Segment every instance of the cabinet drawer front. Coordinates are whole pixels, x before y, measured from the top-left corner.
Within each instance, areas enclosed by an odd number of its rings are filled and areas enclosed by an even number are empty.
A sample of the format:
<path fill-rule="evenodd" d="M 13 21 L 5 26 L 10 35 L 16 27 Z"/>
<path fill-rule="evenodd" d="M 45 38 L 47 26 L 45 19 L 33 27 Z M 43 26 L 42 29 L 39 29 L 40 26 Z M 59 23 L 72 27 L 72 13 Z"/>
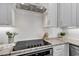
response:
<path fill-rule="evenodd" d="M 53 46 L 56 48 L 60 48 L 64 47 L 64 43 L 63 45 L 59 45 Z"/>
<path fill-rule="evenodd" d="M 55 56 L 65 56 L 64 52 L 61 52 L 57 53 L 52 54 Z"/>
<path fill-rule="evenodd" d="M 59 49 L 61 50 L 53 50 L 54 53 L 64 52 L 64 49 Z"/>
<path fill-rule="evenodd" d="M 64 48 L 53 48 L 54 51 L 60 51 L 64 50 Z"/>
<path fill-rule="evenodd" d="M 55 50 L 59 50 L 64 49 L 64 45 L 57 45 L 59 46 L 54 46 L 53 49 Z"/>
<path fill-rule="evenodd" d="M 65 54 L 64 55 L 65 48 L 64 44 L 62 45 L 58 45 L 53 47 L 53 55 L 56 56 L 64 56 Z"/>

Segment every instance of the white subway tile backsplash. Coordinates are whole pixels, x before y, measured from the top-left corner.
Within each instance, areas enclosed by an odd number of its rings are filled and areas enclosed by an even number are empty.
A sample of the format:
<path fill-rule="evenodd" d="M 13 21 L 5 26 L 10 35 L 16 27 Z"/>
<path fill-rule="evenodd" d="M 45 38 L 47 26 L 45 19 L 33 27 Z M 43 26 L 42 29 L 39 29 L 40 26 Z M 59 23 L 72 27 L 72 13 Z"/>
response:
<path fill-rule="evenodd" d="M 68 37 L 79 39 L 79 29 L 77 28 L 75 29 L 70 29 L 66 30 L 68 31 Z"/>

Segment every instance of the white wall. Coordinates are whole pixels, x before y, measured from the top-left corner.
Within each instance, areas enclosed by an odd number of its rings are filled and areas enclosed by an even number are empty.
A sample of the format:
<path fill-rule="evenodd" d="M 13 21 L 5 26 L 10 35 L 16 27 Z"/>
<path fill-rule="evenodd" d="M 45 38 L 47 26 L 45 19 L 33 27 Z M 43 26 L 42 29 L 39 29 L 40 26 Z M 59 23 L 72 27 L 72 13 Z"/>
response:
<path fill-rule="evenodd" d="M 38 39 L 42 38 L 45 31 L 44 30 L 43 25 L 42 21 L 43 23 L 43 14 L 31 12 L 32 11 L 21 10 L 17 9 L 16 12 L 16 27 L 19 34 L 16 39 L 16 41 L 21 40 L 27 40 Z M 59 28 L 48 28 L 47 30 L 49 34 L 49 37 L 57 37 L 57 34 L 62 30 Z"/>
<path fill-rule="evenodd" d="M 37 39 L 42 38 L 43 32 L 43 26 L 42 28 L 43 24 L 42 26 L 43 15 L 42 17 L 43 14 L 29 11 L 26 10 L 16 9 L 16 22 L 15 20 L 16 24 L 16 27 L 19 34 L 18 35 L 16 38 L 16 41 L 21 40 L 26 40 Z"/>
<path fill-rule="evenodd" d="M 33 12 L 24 10 L 21 10 L 17 9 L 16 12 L 16 27 L 19 34 L 16 38 L 16 41 L 25 40 L 39 39 L 43 37 L 44 31 L 45 33 L 43 26 L 43 14 Z M 57 37 L 59 32 L 62 30 L 59 28 L 48 28 L 47 30 L 49 34 L 49 37 Z"/>

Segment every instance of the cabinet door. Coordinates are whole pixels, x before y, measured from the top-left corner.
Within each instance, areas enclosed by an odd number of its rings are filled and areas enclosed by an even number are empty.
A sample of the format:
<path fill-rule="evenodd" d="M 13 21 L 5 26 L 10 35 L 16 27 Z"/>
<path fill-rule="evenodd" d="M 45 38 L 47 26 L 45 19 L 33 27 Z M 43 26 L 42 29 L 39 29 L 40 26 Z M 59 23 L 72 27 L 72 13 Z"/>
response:
<path fill-rule="evenodd" d="M 12 13 L 13 4 L 7 3 L 0 3 L 0 26 L 8 26 L 12 25 L 12 16 L 13 18 Z"/>
<path fill-rule="evenodd" d="M 53 55 L 56 56 L 64 56 L 64 45 L 56 45 L 58 46 L 54 46 L 53 49 Z"/>
<path fill-rule="evenodd" d="M 76 10 L 77 8 L 76 14 L 77 12 L 76 16 L 77 14 L 77 22 L 76 20 L 77 24 L 77 27 L 79 27 L 79 3 L 75 4 L 77 5 Z"/>
<path fill-rule="evenodd" d="M 50 3 L 46 5 L 47 7 L 46 6 L 47 10 L 46 13 L 43 15 L 45 15 L 44 22 L 44 26 L 47 27 L 57 27 L 57 4 L 55 3 Z"/>
<path fill-rule="evenodd" d="M 68 51 L 69 52 L 68 46 L 69 48 L 68 44 L 64 44 L 62 45 L 58 45 L 53 47 L 53 55 L 56 56 L 68 56 L 69 55 Z"/>
<path fill-rule="evenodd" d="M 76 27 L 76 15 L 77 17 L 76 13 L 76 9 L 77 11 L 76 6 L 77 8 L 76 3 L 72 3 L 71 6 L 72 11 L 71 9 L 72 13 L 71 11 L 71 25 L 72 27 Z"/>
<path fill-rule="evenodd" d="M 72 13 L 71 8 L 71 3 L 60 3 L 62 4 L 58 4 L 58 26 L 61 27 L 68 27 L 72 25 L 71 22 L 71 11 Z"/>
<path fill-rule="evenodd" d="M 48 18 L 47 16 L 48 22 L 48 26 L 51 26 L 56 27 L 57 25 L 57 4 L 55 3 L 51 3 L 49 4 L 48 5 Z"/>
<path fill-rule="evenodd" d="M 8 10 L 6 11 L 8 12 L 7 15 L 8 22 L 7 22 L 9 26 L 14 26 L 15 24 L 14 19 L 15 21 L 15 4 L 11 3 L 8 3 L 7 6 Z"/>
<path fill-rule="evenodd" d="M 7 4 L 1 3 L 0 4 L 0 25 L 5 25 L 3 24 L 8 25 L 8 18 L 7 20 L 8 15 L 6 14 L 8 14 L 7 9 L 8 11 Z"/>

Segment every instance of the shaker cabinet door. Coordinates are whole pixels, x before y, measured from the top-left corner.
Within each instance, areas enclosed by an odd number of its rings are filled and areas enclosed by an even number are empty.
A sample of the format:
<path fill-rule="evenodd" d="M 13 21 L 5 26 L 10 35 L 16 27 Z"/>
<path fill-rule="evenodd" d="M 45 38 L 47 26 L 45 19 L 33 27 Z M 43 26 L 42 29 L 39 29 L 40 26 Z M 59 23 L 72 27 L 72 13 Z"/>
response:
<path fill-rule="evenodd" d="M 57 27 L 57 3 L 48 3 L 47 6 L 47 10 L 45 14 L 44 15 L 44 27 Z"/>
<path fill-rule="evenodd" d="M 77 7 L 76 3 L 72 3 L 71 6 L 71 12 L 72 10 L 71 15 L 71 27 L 76 27 L 77 23 L 76 24 L 76 20 L 77 22 L 76 17 L 77 16 L 76 9 L 77 11 L 76 7 Z"/>
<path fill-rule="evenodd" d="M 48 4 L 48 18 L 47 16 L 48 22 L 48 26 L 58 27 L 57 26 L 57 4 L 55 3 L 52 3 Z"/>
<path fill-rule="evenodd" d="M 53 49 L 53 55 L 56 56 L 64 56 L 65 55 L 64 52 L 64 45 L 56 45 L 58 46 L 54 46 Z"/>
<path fill-rule="evenodd" d="M 66 27 L 71 26 L 71 3 L 62 3 L 60 4 L 59 2 L 58 7 L 58 26 L 61 27 Z"/>
<path fill-rule="evenodd" d="M 77 12 L 76 10 L 77 15 L 76 13 L 77 17 L 76 19 L 78 20 L 76 21 L 77 23 L 77 27 L 79 27 L 79 3 L 77 3 L 77 8 L 76 6 Z"/>
<path fill-rule="evenodd" d="M 11 26 L 12 24 L 13 18 L 12 20 L 13 15 L 12 14 L 13 8 L 14 8 L 12 3 L 0 3 L 0 26 Z"/>
<path fill-rule="evenodd" d="M 6 4 L 2 3 L 0 3 L 0 25 L 5 25 L 3 24 L 8 25 L 8 17 L 7 19 L 8 15 L 7 16 L 8 12 L 6 11 L 8 11 L 7 4 L 6 2 Z"/>
<path fill-rule="evenodd" d="M 58 27 L 76 27 L 76 3 L 59 3 L 58 6 Z"/>
<path fill-rule="evenodd" d="M 56 56 L 69 56 L 69 44 L 61 44 L 63 45 L 59 45 L 53 46 L 53 55 Z"/>

